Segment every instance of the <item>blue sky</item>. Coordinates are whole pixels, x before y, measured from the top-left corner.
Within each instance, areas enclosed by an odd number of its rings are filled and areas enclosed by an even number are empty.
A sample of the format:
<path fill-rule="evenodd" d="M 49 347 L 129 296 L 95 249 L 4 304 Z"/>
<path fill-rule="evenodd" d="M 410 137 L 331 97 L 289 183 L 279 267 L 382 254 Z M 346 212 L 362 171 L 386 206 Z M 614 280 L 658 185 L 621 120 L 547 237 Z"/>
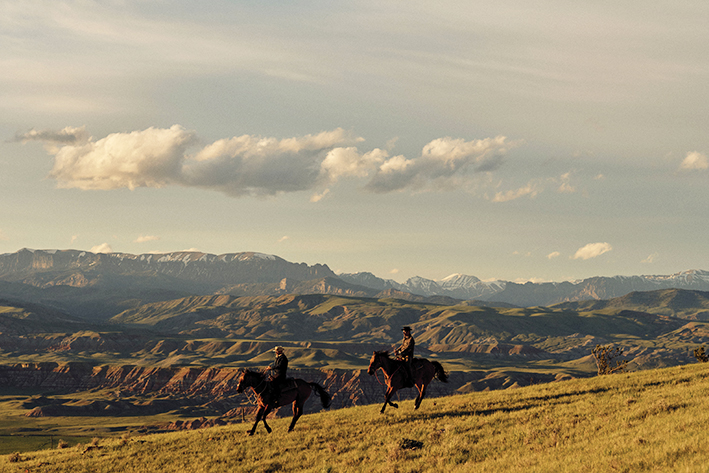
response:
<path fill-rule="evenodd" d="M 709 165 L 709 5 L 704 2 L 498 2 L 226 2 L 123 1 L 0 1 L 0 252 L 10 253 L 24 247 L 143 253 L 195 249 L 211 253 L 258 251 L 309 264 L 323 263 L 340 272 L 366 271 L 401 281 L 416 275 L 438 280 L 454 272 L 509 280 L 568 280 L 598 275 L 667 274 L 689 269 L 709 269 L 706 247 Z"/>

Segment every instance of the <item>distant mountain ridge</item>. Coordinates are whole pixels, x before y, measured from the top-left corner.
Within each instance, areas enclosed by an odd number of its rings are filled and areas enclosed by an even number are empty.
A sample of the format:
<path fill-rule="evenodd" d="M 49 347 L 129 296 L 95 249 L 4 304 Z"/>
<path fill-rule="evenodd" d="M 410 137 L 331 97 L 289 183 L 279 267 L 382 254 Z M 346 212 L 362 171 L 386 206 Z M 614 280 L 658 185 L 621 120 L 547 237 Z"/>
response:
<path fill-rule="evenodd" d="M 570 301 L 614 299 L 635 291 L 651 291 L 670 288 L 709 291 L 709 271 L 689 270 L 669 275 L 618 276 L 610 277 L 593 277 L 578 281 L 535 283 L 529 282 L 522 284 L 498 280 L 492 281 L 483 281 L 473 276 L 455 274 L 441 280 L 431 280 L 419 277 L 411 278 L 404 283 L 378 278 L 370 273 L 339 274 L 338 277 L 348 282 L 381 290 L 388 288 L 423 296 L 446 296 L 463 300 L 475 300 L 506 303 L 523 307 L 532 306 L 546 306 Z"/>
<path fill-rule="evenodd" d="M 12 282 L 20 282 L 39 287 L 48 287 L 56 285 L 66 285 L 78 287 L 127 283 L 121 278 L 130 277 L 142 278 L 141 286 L 147 278 L 162 280 L 159 285 L 171 282 L 179 289 L 184 289 L 185 282 L 189 288 L 197 286 L 200 290 L 212 291 L 229 285 L 249 283 L 278 283 L 285 278 L 310 280 L 336 276 L 327 266 L 318 264 L 311 266 L 304 263 L 292 263 L 276 256 L 253 252 L 232 253 L 218 255 L 187 251 L 158 254 L 94 253 L 76 250 L 39 250 L 23 249 L 15 253 L 0 255 L 0 279 Z"/>
<path fill-rule="evenodd" d="M 576 281 L 519 284 L 502 280 L 484 281 L 471 275 L 454 274 L 441 280 L 413 277 L 402 283 L 378 277 L 369 272 L 336 274 L 325 264 L 291 263 L 277 256 L 254 252 L 231 253 L 218 255 L 188 251 L 159 254 L 94 253 L 77 250 L 40 250 L 22 249 L 17 252 L 0 255 L 0 281 L 36 288 L 91 288 L 97 290 L 122 292 L 127 295 L 152 291 L 150 296 L 141 300 L 167 300 L 159 293 L 168 291 L 171 297 L 177 293 L 202 295 L 218 293 L 236 295 L 276 295 L 290 293 L 313 293 L 346 295 L 360 297 L 388 297 L 419 301 L 454 300 L 509 304 L 523 307 L 544 306 L 573 301 L 614 299 L 635 291 L 650 291 L 669 288 L 709 291 L 709 271 L 690 270 L 668 275 L 594 277 Z"/>

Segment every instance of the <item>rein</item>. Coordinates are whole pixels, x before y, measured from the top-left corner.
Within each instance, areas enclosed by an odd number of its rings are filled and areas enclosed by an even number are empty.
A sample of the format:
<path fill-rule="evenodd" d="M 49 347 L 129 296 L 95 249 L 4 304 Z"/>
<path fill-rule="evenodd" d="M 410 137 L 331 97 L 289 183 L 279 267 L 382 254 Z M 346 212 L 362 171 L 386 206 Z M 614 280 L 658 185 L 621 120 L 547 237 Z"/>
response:
<path fill-rule="evenodd" d="M 254 386 L 253 385 L 249 386 L 253 391 L 256 396 L 260 396 L 265 390 L 266 386 L 260 391 L 257 389 L 259 388 L 267 383 L 265 376 L 264 378 L 262 378 L 261 382 Z M 249 396 L 248 391 L 244 391 L 244 393 L 252 404 L 258 404 L 258 401 L 256 399 L 252 399 L 250 395 Z"/>
<path fill-rule="evenodd" d="M 391 378 L 401 369 L 401 365 L 397 366 L 395 370 L 390 374 L 392 375 L 387 375 L 386 371 L 384 369 L 383 363 L 379 362 L 380 366 L 374 373 L 376 379 L 380 385 L 385 385 L 379 380 L 378 376 L 378 372 L 379 368 L 381 368 L 384 374 L 386 382 L 386 385 L 389 386 Z"/>

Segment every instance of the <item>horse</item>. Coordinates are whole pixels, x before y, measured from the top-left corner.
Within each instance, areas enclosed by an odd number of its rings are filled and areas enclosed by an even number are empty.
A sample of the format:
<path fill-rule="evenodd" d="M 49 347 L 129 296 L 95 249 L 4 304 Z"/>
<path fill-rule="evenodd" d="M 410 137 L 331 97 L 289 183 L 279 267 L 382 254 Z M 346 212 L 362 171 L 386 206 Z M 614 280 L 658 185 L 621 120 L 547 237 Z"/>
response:
<path fill-rule="evenodd" d="M 288 378 L 281 387 L 280 394 L 275 403 L 271 397 L 268 389 L 268 382 L 265 374 L 257 371 L 245 370 L 241 376 L 237 388 L 237 392 L 242 393 L 245 389 L 250 387 L 257 396 L 258 409 L 255 422 L 248 434 L 253 435 L 260 420 L 269 434 L 273 431 L 266 422 L 266 417 L 274 407 L 285 405 L 292 402 L 293 417 L 287 432 L 292 432 L 297 421 L 301 417 L 304 405 L 313 390 L 319 395 L 324 408 L 330 407 L 331 399 L 329 394 L 319 384 L 299 379 Z"/>
<path fill-rule="evenodd" d="M 369 367 L 367 371 L 369 375 L 374 375 L 377 369 L 381 368 L 385 375 L 387 388 L 385 396 L 385 401 L 380 412 L 384 413 L 387 404 L 395 408 L 399 408 L 396 403 L 391 402 L 392 396 L 400 389 L 406 387 L 413 387 L 404 385 L 407 377 L 403 361 L 390 358 L 388 351 L 375 351 L 370 361 Z M 414 358 L 412 365 L 412 372 L 414 379 L 414 385 L 418 391 L 418 395 L 415 401 L 415 409 L 418 409 L 426 393 L 426 389 L 435 376 L 442 382 L 448 382 L 448 375 L 445 371 L 440 363 L 436 361 L 430 361 L 420 358 Z"/>

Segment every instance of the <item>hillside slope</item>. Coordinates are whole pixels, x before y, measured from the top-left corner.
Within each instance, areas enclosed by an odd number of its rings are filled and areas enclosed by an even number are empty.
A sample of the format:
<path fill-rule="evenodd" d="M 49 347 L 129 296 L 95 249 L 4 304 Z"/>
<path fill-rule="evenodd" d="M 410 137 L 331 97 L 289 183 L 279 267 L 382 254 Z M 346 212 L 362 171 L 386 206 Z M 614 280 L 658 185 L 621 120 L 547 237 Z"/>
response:
<path fill-rule="evenodd" d="M 705 471 L 709 439 L 705 434 L 709 413 L 705 407 L 705 394 L 709 388 L 709 364 L 695 365 L 531 386 L 514 390 L 486 392 L 431 399 L 415 412 L 410 401 L 379 415 L 379 406 L 365 406 L 302 416 L 293 433 L 285 434 L 289 418 L 269 421 L 274 430 L 269 436 L 260 425 L 254 438 L 244 435 L 251 423 L 164 434 L 96 440 L 95 445 L 82 445 L 59 450 L 33 452 L 0 458 L 0 469 L 9 473 L 40 470 L 44 472 L 93 471 L 134 473 L 148 471 L 175 472 L 221 471 L 228 472 L 265 471 L 305 472 L 321 471 L 380 472 L 403 471 L 434 472 L 504 471 L 508 472 L 667 471 Z"/>

